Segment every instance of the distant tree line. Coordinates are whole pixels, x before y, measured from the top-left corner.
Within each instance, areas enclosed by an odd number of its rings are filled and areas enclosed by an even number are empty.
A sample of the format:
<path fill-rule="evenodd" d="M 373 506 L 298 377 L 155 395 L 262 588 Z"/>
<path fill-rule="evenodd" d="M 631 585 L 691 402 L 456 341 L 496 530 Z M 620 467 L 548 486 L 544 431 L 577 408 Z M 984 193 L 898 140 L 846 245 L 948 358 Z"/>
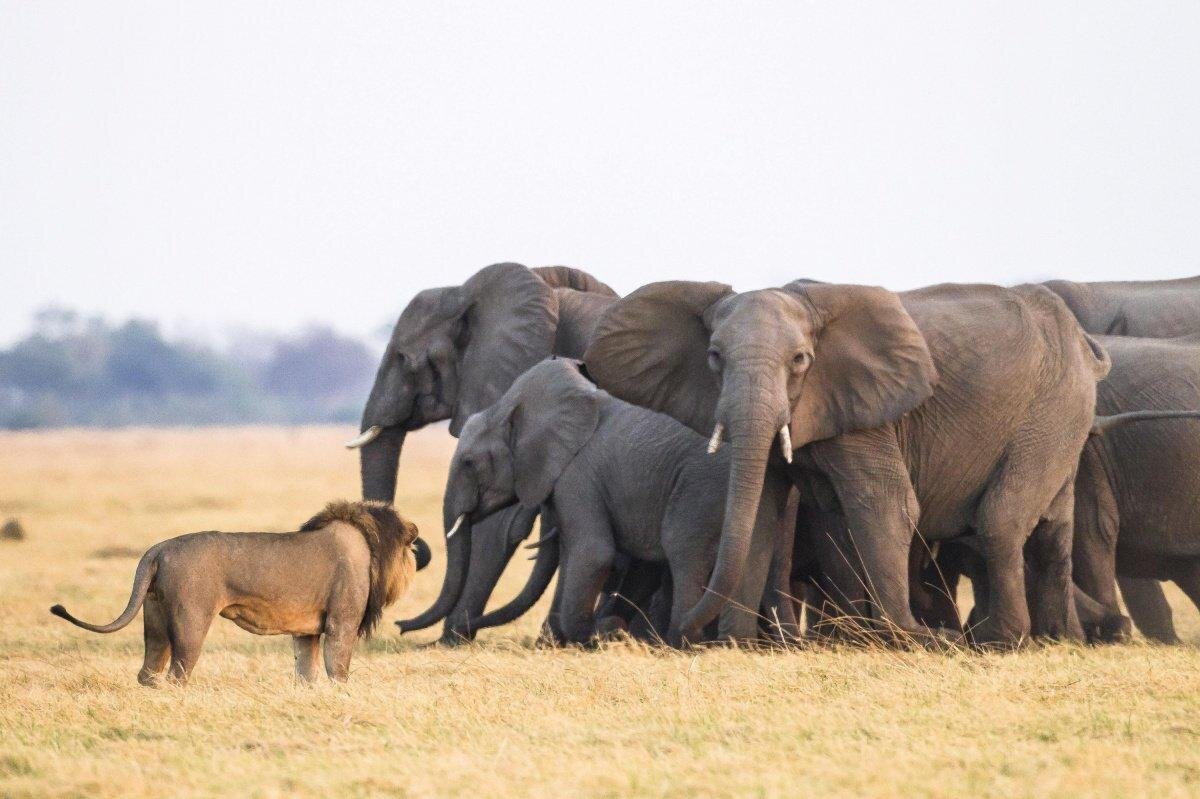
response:
<path fill-rule="evenodd" d="M 376 358 L 364 342 L 339 335 L 327 327 L 313 326 L 293 336 L 246 335 L 223 351 L 190 341 L 166 339 L 155 322 L 134 319 L 117 325 L 60 308 L 49 308 L 35 315 L 30 333 L 0 353 L 0 428 L 15 429 L 66 426 L 193 425 L 268 423 L 350 422 L 358 419 L 375 371 Z"/>

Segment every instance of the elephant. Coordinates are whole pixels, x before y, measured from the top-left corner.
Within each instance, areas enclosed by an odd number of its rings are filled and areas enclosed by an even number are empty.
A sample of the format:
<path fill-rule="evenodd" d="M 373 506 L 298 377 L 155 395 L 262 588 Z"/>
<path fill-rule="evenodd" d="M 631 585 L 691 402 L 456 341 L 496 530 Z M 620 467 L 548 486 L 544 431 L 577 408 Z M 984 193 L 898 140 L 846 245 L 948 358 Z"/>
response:
<path fill-rule="evenodd" d="M 1200 276 L 1173 280 L 1082 283 L 1054 279 L 1043 284 L 1062 297 L 1087 332 L 1095 334 L 1124 335 L 1151 338 L 1168 338 L 1200 334 Z M 1150 638 L 1167 642 L 1177 640 L 1170 608 L 1158 580 L 1117 576 L 1125 603 L 1138 628 Z"/>
<path fill-rule="evenodd" d="M 1124 579 L 1172 580 L 1200 607 L 1200 519 L 1194 513 L 1197 496 L 1200 496 L 1200 427 L 1193 422 L 1157 422 L 1113 429 L 1091 438 L 1083 450 L 1076 489 L 1075 581 L 1111 614 L 1120 614 L 1113 578 L 1122 578 L 1122 592 L 1140 630 L 1153 640 L 1178 643 L 1169 606 L 1147 608 L 1131 602 Z M 1098 413 L 1166 411 L 1169 414 L 1195 418 L 1197 413 L 1171 414 L 1167 409 L 1200 408 L 1200 334 L 1172 339 L 1098 337 L 1110 353 L 1114 367 L 1097 392 Z"/>
<path fill-rule="evenodd" d="M 1043 285 L 1062 297 L 1085 331 L 1095 334 L 1158 338 L 1169 338 L 1200 333 L 1200 276 L 1171 280 L 1080 283 L 1062 280 L 1047 281 Z"/>
<path fill-rule="evenodd" d="M 579 361 L 554 357 L 531 368 L 488 410 L 471 416 L 463 426 L 446 485 L 443 518 L 455 529 L 469 531 L 471 523 L 516 502 L 530 509 L 548 504 L 557 520 L 557 536 L 543 540 L 537 563 L 522 597 L 527 609 L 544 591 L 554 568 L 561 561 L 558 590 L 549 622 L 550 631 L 558 643 L 586 644 L 597 634 L 595 606 L 618 551 L 645 563 L 668 563 L 673 593 L 667 641 L 681 644 L 680 625 L 684 613 L 700 600 L 713 567 L 724 516 L 724 493 L 730 462 L 728 451 L 709 457 L 704 438 L 669 417 L 623 402 L 600 390 L 581 373 Z M 751 641 L 758 638 L 758 610 L 765 583 L 733 586 L 732 603 L 721 616 L 717 637 Z M 767 489 L 756 523 L 759 541 L 774 542 L 786 519 L 788 488 L 780 483 Z M 507 618 L 507 608 L 496 613 Z"/>
<path fill-rule="evenodd" d="M 1013 646 L 1032 634 L 1075 639 L 1083 635 L 1071 595 L 1071 543 L 1074 473 L 1094 415 L 1096 384 L 1110 368 L 1104 350 L 1082 330 L 1059 296 L 1040 286 L 940 285 L 896 294 L 878 287 L 794 282 L 781 288 L 735 293 L 727 284 L 671 281 L 647 285 L 609 306 L 583 359 L 598 385 L 617 397 L 672 416 L 700 433 L 711 431 L 713 449 L 728 437 L 732 457 L 721 540 L 708 591 L 681 621 L 681 634 L 688 638 L 720 611 L 727 595 L 763 565 L 751 555 L 771 548 L 756 541 L 754 523 L 766 480 L 783 479 L 800 488 L 802 505 L 839 513 L 845 524 L 841 551 L 855 555 L 855 571 L 866 586 L 873 621 L 900 639 L 928 640 L 929 630 L 917 624 L 910 607 L 909 556 L 914 533 L 930 544 L 974 530 L 988 568 L 991 611 L 974 632 L 980 644 Z M 1026 591 L 1024 552 L 1032 553 L 1032 613 Z"/>
<path fill-rule="evenodd" d="M 406 433 L 449 418 L 451 435 L 458 436 L 466 417 L 493 404 L 522 372 L 551 354 L 580 356 L 602 311 L 617 295 L 611 288 L 585 272 L 565 266 L 530 268 L 514 263 L 499 263 L 481 269 L 462 285 L 421 290 L 399 315 L 379 367 L 363 413 L 360 435 L 346 445 L 359 450 L 363 499 L 393 502 L 402 447 Z M 462 563 L 447 563 L 448 578 L 434 607 L 415 621 L 446 618 L 442 642 L 456 643 L 473 636 L 466 622 L 479 615 L 516 546 L 530 534 L 537 511 L 514 508 L 476 525 L 473 541 L 476 570 L 462 592 L 448 590 L 459 577 L 448 572 Z M 451 595 L 459 597 L 449 608 L 445 606 Z"/>

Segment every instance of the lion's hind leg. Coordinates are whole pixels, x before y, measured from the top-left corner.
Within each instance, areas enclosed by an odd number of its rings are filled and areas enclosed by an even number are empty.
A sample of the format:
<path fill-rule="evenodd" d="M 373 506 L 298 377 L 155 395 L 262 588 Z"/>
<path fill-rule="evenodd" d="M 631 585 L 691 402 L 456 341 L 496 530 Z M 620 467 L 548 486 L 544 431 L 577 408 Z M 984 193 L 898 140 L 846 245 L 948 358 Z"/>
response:
<path fill-rule="evenodd" d="M 185 684 L 199 656 L 207 632 L 216 613 L 210 603 L 205 605 L 178 603 L 173 608 L 167 619 L 168 635 L 170 640 L 171 654 L 168 680 L 180 684 Z"/>
<path fill-rule="evenodd" d="M 143 665 L 138 675 L 139 683 L 146 686 L 153 686 L 157 685 L 170 660 L 171 648 L 165 615 L 160 601 L 152 594 L 147 596 L 143 606 L 144 638 L 145 655 Z"/>

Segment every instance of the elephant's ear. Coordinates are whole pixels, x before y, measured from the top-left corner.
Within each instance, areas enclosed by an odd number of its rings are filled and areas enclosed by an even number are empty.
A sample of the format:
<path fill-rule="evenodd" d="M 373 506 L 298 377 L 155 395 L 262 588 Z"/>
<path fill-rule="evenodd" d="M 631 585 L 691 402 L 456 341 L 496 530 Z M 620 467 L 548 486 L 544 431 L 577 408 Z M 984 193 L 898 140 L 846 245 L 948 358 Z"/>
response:
<path fill-rule="evenodd" d="M 794 447 L 850 431 L 876 427 L 897 419 L 930 397 L 938 376 L 926 340 L 895 294 L 879 287 L 791 283 L 784 289 L 797 294 L 809 307 L 813 317 L 814 356 L 792 415 L 791 430 Z"/>
<path fill-rule="evenodd" d="M 552 288 L 525 266 L 513 263 L 502 263 L 483 268 L 462 285 L 465 310 L 457 391 L 450 426 L 451 434 L 457 436 L 468 416 L 493 405 L 522 373 L 551 354 L 557 325 L 557 302 Z"/>
<path fill-rule="evenodd" d="M 582 292 L 599 294 L 614 297 L 619 296 L 613 289 L 587 272 L 573 267 L 563 266 L 549 266 L 545 267 L 536 267 L 530 270 L 534 273 L 552 288 L 567 288 Z"/>
<path fill-rule="evenodd" d="M 626 401 L 667 414 L 706 436 L 712 431 L 715 410 L 721 387 L 719 376 L 709 369 L 707 359 L 710 331 L 704 317 L 712 305 L 733 292 L 729 285 L 713 282 L 669 281 L 649 284 L 613 304 L 602 317 L 584 359 L 589 373 L 603 389 Z"/>
<path fill-rule="evenodd" d="M 537 507 L 547 500 L 562 472 L 594 433 L 598 424 L 602 393 L 582 376 L 574 362 L 564 359 L 554 359 L 542 363 L 523 375 L 510 396 L 517 396 L 510 418 L 510 431 L 514 461 L 514 487 L 520 503 L 526 507 Z"/>

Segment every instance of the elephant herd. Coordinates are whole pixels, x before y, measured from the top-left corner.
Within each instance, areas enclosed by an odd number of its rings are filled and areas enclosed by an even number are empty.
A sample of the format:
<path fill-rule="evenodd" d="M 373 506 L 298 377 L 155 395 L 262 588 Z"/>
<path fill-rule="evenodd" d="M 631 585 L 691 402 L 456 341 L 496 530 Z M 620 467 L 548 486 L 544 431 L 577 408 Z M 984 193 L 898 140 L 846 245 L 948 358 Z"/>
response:
<path fill-rule="evenodd" d="M 526 613 L 559 575 L 544 635 L 555 642 L 584 644 L 615 629 L 676 646 L 710 640 L 757 641 L 867 631 L 888 641 L 928 642 L 962 637 L 980 646 L 1012 647 L 1031 637 L 1120 641 L 1131 633 L 1116 591 L 1146 637 L 1177 641 L 1160 581 L 1171 580 L 1200 605 L 1200 313 L 1200 278 L 1156 282 L 939 285 L 905 292 L 800 280 L 779 288 L 738 293 L 722 283 L 675 281 L 648 284 L 624 297 L 580 269 L 502 263 L 482 269 L 461 285 L 422 290 L 399 315 L 351 447 L 360 447 L 363 498 L 392 502 L 406 433 L 444 419 L 458 440 L 443 499 L 448 561 L 440 594 L 423 614 L 397 623 L 404 632 L 444 622 L 443 643 L 457 643 Z M 528 583 L 508 605 L 483 613 L 499 577 L 539 516 L 541 533 Z M 970 578 L 975 604 L 964 622 L 955 601 L 959 579 Z"/>

